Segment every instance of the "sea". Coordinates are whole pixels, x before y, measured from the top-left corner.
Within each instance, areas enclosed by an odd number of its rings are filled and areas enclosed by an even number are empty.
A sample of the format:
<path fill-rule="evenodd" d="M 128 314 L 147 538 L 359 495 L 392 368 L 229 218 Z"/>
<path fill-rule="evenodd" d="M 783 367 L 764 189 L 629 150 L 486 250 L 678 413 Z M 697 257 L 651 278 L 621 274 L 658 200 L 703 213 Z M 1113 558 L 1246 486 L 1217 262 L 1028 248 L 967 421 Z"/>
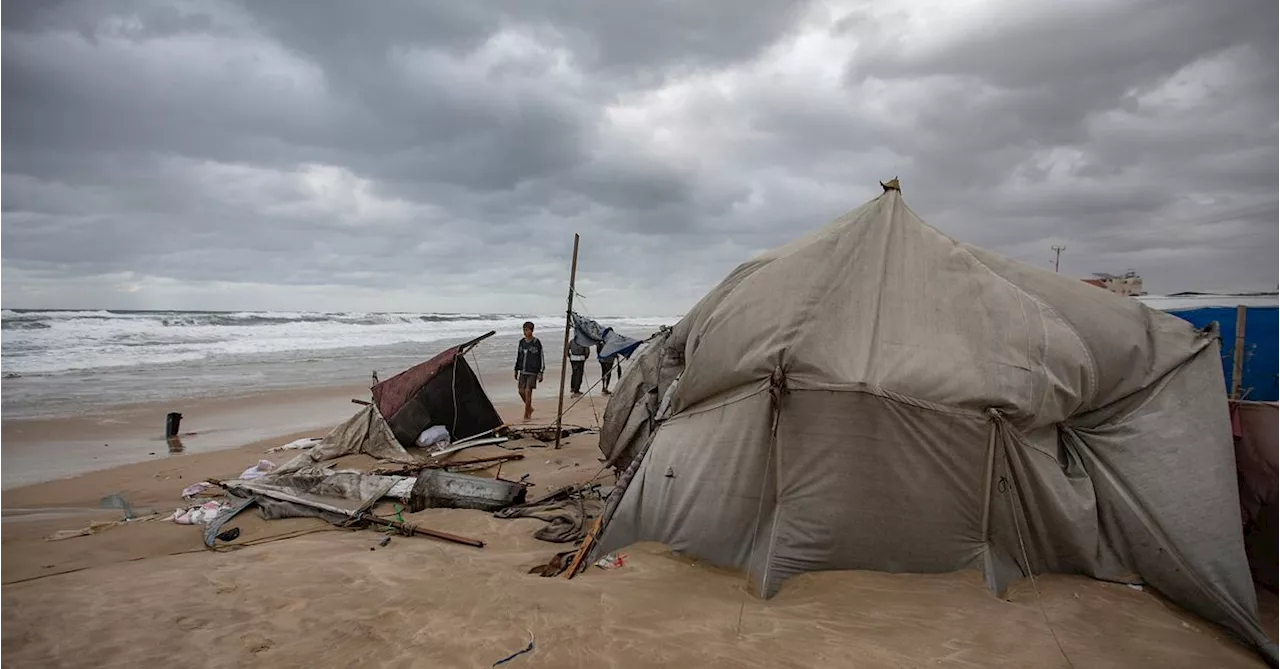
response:
<path fill-rule="evenodd" d="M 498 334 L 481 343 L 469 358 L 482 375 L 508 370 L 523 321 L 532 321 L 549 351 L 559 351 L 564 329 L 564 315 L 455 313 L 120 311 L 4 310 L 0 319 L 0 394 L 4 418 L 46 418 L 91 414 L 113 406 L 179 399 L 227 397 L 286 388 L 367 384 L 375 371 L 383 380 L 454 345 L 494 331 Z M 674 325 L 680 317 L 593 316 L 600 324 L 632 337 L 646 338 L 665 325 Z"/>

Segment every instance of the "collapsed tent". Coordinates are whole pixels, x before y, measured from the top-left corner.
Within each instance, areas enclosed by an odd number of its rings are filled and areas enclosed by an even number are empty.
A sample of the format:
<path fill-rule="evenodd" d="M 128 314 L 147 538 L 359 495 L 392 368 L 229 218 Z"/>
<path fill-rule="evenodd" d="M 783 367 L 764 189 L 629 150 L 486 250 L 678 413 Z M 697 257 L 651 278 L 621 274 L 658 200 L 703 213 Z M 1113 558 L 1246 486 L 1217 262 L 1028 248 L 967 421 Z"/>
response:
<path fill-rule="evenodd" d="M 347 455 L 365 453 L 381 460 L 396 462 L 413 462 L 417 460 L 404 449 L 413 446 L 419 435 L 428 428 L 437 425 L 445 426 L 454 441 L 493 430 L 504 424 L 464 356 L 466 350 L 478 340 L 450 348 L 428 360 L 371 387 L 374 402 L 328 434 L 321 443 L 282 466 L 278 473 L 292 472 Z"/>
<path fill-rule="evenodd" d="M 599 347 L 597 357 L 603 361 L 619 355 L 627 359 L 643 342 L 616 332 L 613 328 L 603 327 L 595 321 L 574 312 L 572 316 L 575 342 L 584 347 Z"/>
<path fill-rule="evenodd" d="M 504 424 L 464 356 L 468 345 L 448 349 L 433 358 L 371 387 L 374 403 L 401 445 L 411 446 L 423 430 L 432 425 L 445 425 L 454 441 L 495 429 Z"/>
<path fill-rule="evenodd" d="M 1021 575 L 1046 572 L 1080 573 L 1111 581 L 1150 584 L 1181 605 L 1240 634 L 1274 661 L 1275 646 L 1261 629 L 1241 532 L 1232 440 L 1216 335 L 1121 296 L 954 241 L 915 216 L 892 181 L 881 196 L 816 232 L 739 266 L 672 329 L 641 352 L 606 410 L 600 450 L 621 473 L 594 556 L 650 539 L 722 566 L 742 568 L 760 594 L 771 597 L 788 577 L 806 571 L 858 569 L 934 573 L 977 567 L 997 593 Z"/>

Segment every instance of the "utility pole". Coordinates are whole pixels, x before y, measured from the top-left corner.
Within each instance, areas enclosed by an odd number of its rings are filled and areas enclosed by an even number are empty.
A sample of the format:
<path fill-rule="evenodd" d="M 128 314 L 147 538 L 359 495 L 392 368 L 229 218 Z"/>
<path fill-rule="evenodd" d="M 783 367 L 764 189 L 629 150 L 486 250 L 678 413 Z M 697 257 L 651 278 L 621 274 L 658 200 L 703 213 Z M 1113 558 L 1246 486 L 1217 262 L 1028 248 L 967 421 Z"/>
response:
<path fill-rule="evenodd" d="M 1059 272 L 1060 259 L 1061 253 L 1066 249 L 1066 245 L 1054 245 L 1050 248 L 1055 252 L 1054 265 L 1055 272 Z"/>

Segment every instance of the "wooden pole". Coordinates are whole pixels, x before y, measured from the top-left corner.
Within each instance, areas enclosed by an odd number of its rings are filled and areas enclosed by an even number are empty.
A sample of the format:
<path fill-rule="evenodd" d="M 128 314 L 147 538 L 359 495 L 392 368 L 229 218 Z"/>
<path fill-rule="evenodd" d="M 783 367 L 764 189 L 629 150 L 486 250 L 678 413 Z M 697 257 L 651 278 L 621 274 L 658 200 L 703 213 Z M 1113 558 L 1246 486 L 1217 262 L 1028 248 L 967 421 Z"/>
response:
<path fill-rule="evenodd" d="M 253 493 L 338 514 L 356 521 L 366 521 L 372 524 L 393 528 L 408 534 L 416 534 L 480 548 L 486 546 L 484 541 L 402 523 L 369 515 L 360 510 L 350 510 L 312 499 L 301 498 L 282 491 L 265 489 L 245 488 Z"/>
<path fill-rule="evenodd" d="M 1246 317 L 1246 306 L 1238 304 L 1236 312 L 1235 337 L 1230 398 L 1235 399 L 1240 399 L 1240 387 L 1242 382 L 1244 358 L 1244 352 Z"/>
<path fill-rule="evenodd" d="M 579 235 L 575 233 L 567 304 L 566 319 L 560 377 L 558 405 L 556 420 L 556 429 L 554 449 L 560 449 L 562 417 L 564 408 L 564 391 L 568 361 L 570 334 L 572 327 L 573 301 L 575 290 L 576 274 L 579 246 Z"/>

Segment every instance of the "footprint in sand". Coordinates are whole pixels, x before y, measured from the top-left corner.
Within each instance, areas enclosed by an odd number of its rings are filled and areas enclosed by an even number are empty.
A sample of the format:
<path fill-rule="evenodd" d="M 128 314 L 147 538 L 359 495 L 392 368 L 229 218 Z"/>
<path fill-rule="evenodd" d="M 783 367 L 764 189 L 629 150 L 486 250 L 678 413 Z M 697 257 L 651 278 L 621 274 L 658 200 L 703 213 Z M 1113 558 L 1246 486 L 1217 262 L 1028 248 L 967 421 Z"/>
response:
<path fill-rule="evenodd" d="M 185 616 L 175 619 L 176 626 L 183 632 L 189 632 L 206 627 L 209 624 L 208 621 Z"/>
<path fill-rule="evenodd" d="M 251 653 L 259 653 L 274 647 L 274 641 L 258 634 L 245 634 L 241 639 L 245 649 Z"/>
<path fill-rule="evenodd" d="M 237 590 L 237 585 L 232 582 L 222 582 L 206 577 L 206 580 L 213 586 L 215 594 L 226 594 L 234 592 Z"/>

